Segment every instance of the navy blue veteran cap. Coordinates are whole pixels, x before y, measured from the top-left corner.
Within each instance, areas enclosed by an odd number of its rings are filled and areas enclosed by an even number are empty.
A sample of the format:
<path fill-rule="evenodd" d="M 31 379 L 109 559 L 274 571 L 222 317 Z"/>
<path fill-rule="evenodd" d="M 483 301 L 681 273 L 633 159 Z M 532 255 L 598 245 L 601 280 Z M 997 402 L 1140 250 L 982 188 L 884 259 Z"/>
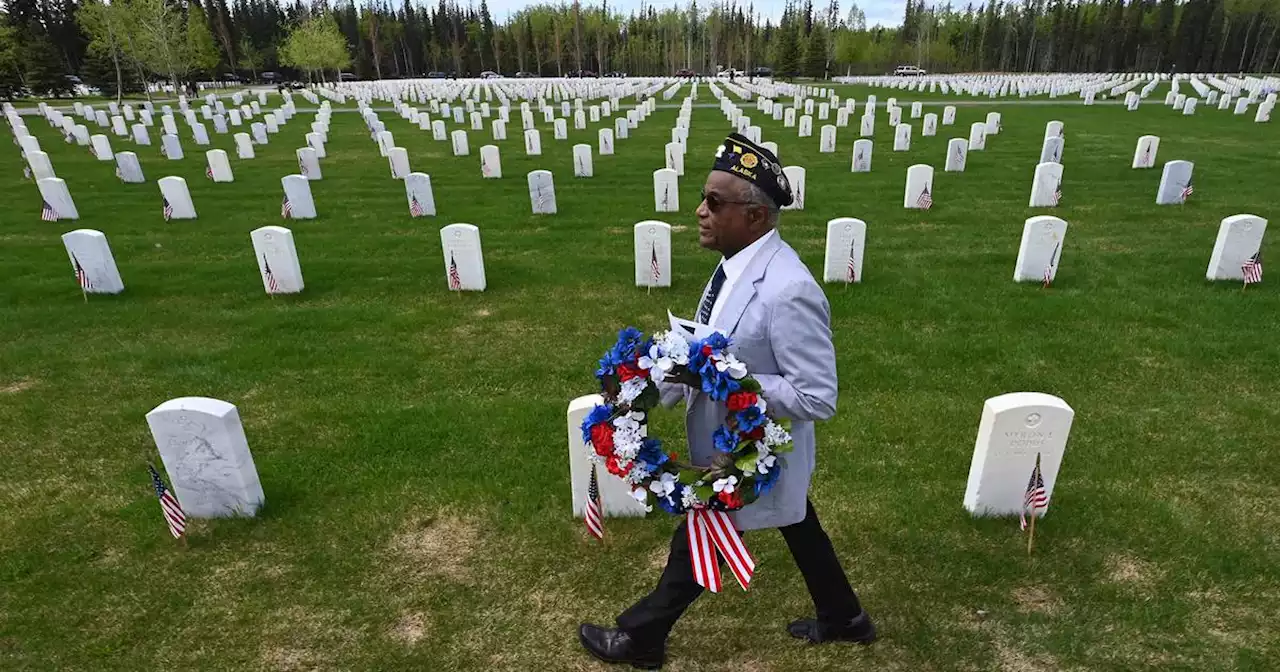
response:
<path fill-rule="evenodd" d="M 774 154 L 739 134 L 735 133 L 729 135 L 716 152 L 716 159 L 712 170 L 727 172 L 758 186 L 771 198 L 778 207 L 784 207 L 792 204 L 793 198 L 789 181 L 783 172 L 782 167 Z"/>

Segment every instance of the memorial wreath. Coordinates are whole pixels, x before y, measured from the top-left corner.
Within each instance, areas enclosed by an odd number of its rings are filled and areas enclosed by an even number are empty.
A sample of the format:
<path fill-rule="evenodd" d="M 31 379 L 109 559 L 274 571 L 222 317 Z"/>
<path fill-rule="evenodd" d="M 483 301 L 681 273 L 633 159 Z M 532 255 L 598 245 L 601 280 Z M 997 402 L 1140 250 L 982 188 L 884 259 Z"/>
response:
<path fill-rule="evenodd" d="M 718 332 L 692 342 L 677 331 L 660 332 L 647 339 L 639 330 L 629 327 L 619 332 L 617 342 L 602 356 L 596 373 L 605 403 L 595 406 L 582 424 L 583 440 L 590 446 L 589 459 L 629 484 L 633 497 L 649 508 L 650 497 L 666 512 L 687 517 L 689 540 L 697 582 L 716 592 L 720 589 L 719 568 L 712 546 L 724 556 L 740 584 L 746 589 L 755 565 L 726 513 L 753 503 L 775 485 L 785 464 L 780 455 L 791 450 L 791 437 L 785 426 L 770 415 L 759 382 L 750 376 L 746 366 L 728 351 L 731 339 Z M 661 440 L 648 435 L 648 414 L 660 404 L 659 379 L 695 386 L 715 401 L 725 403 L 726 418 L 710 437 L 716 453 L 709 466 L 701 467 L 683 461 L 675 451 L 664 451 Z"/>

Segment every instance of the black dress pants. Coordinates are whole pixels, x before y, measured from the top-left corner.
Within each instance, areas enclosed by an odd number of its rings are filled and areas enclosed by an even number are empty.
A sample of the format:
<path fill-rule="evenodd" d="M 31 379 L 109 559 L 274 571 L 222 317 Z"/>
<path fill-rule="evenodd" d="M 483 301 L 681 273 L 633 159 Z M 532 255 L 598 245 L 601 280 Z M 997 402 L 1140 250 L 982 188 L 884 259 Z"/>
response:
<path fill-rule="evenodd" d="M 859 615 L 862 610 L 858 598 L 847 579 L 829 538 L 821 526 L 811 502 L 807 502 L 806 516 L 801 522 L 779 528 L 802 575 L 814 604 L 818 620 L 825 623 L 841 624 Z M 644 645 L 662 643 L 678 619 L 705 589 L 694 581 L 686 530 L 687 523 L 682 521 L 673 534 L 667 563 L 656 589 L 616 618 L 619 627 Z M 727 575 L 726 586 L 733 582 L 732 575 Z"/>

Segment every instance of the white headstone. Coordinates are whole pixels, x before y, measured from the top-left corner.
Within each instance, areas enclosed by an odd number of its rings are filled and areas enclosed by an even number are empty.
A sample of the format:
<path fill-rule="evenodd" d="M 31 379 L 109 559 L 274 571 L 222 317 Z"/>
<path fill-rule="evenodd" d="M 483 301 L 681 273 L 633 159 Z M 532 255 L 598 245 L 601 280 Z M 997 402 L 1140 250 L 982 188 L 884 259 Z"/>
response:
<path fill-rule="evenodd" d="M 206 151 L 206 158 L 208 169 L 214 182 L 234 182 L 233 174 L 226 151 L 219 149 Z"/>
<path fill-rule="evenodd" d="M 473 112 L 470 114 L 471 130 L 481 131 L 484 127 L 484 116 L 479 112 Z"/>
<path fill-rule="evenodd" d="M 931 206 L 934 196 L 932 185 L 933 169 L 930 165 L 918 164 L 908 168 L 904 198 L 904 208 L 913 209 L 927 209 Z"/>
<path fill-rule="evenodd" d="M 173 117 L 169 115 L 165 115 L 161 117 L 162 125 L 165 133 L 173 135 L 177 135 L 178 131 Z"/>
<path fill-rule="evenodd" d="M 568 406 L 567 421 L 568 448 L 572 497 L 571 504 L 574 516 L 579 518 L 583 516 L 592 464 L 587 456 L 594 453 L 584 441 L 581 425 L 594 407 L 604 403 L 601 395 L 589 395 L 573 399 Z M 631 488 L 620 478 L 613 477 L 602 468 L 598 468 L 598 481 L 603 517 L 643 517 L 646 512 L 646 507 L 630 495 Z"/>
<path fill-rule="evenodd" d="M 640 287 L 671 287 L 671 228 L 669 224 L 660 221 L 648 220 L 637 223 L 634 227 L 634 254 L 635 286 Z"/>
<path fill-rule="evenodd" d="M 195 219 L 197 215 L 187 184 L 184 178 L 176 176 L 168 176 L 159 179 L 158 184 L 164 204 L 171 209 L 171 215 L 166 219 Z"/>
<path fill-rule="evenodd" d="M 1189 195 L 1188 191 L 1192 186 L 1192 175 L 1194 166 L 1191 162 L 1183 160 L 1174 160 L 1165 164 L 1156 200 L 1157 205 L 1183 204 Z"/>
<path fill-rule="evenodd" d="M 524 140 L 526 155 L 533 156 L 541 155 L 541 151 L 540 132 L 536 129 L 529 129 L 524 132 Z"/>
<path fill-rule="evenodd" d="M 255 158 L 255 152 L 251 138 L 247 133 L 235 133 L 234 140 L 236 146 L 237 156 L 240 159 L 251 159 Z"/>
<path fill-rule="evenodd" d="M 948 144 L 947 155 L 944 172 L 964 172 L 967 160 L 968 146 L 967 140 L 963 138 L 952 138 Z"/>
<path fill-rule="evenodd" d="M 911 105 L 910 117 L 914 119 L 922 117 L 923 113 L 922 102 L 913 102 Z"/>
<path fill-rule="evenodd" d="M 613 155 L 614 151 L 613 130 L 608 128 L 602 128 L 598 130 L 598 153 L 602 156 L 609 155 Z"/>
<path fill-rule="evenodd" d="M 911 142 L 912 128 L 910 124 L 898 124 L 895 128 L 895 135 L 893 151 L 898 152 L 905 151 L 909 151 Z"/>
<path fill-rule="evenodd" d="M 502 176 L 502 171 L 499 147 L 492 145 L 485 145 L 480 148 L 480 160 L 482 177 L 488 179 L 500 179 Z"/>
<path fill-rule="evenodd" d="M 286 219 L 314 219 L 317 215 L 314 200 L 308 179 L 301 175 L 288 175 L 281 179 L 282 190 L 284 194 L 281 211 L 282 217 Z"/>
<path fill-rule="evenodd" d="M 1021 392 L 1006 394 L 988 399 L 984 405 L 964 499 L 964 508 L 976 516 L 1016 515 L 1023 511 L 1027 483 L 1039 458 L 1047 499 L 1051 502 L 1074 414 L 1073 409 L 1060 398 L 1042 393 Z M 1043 516 L 1046 509 L 1037 509 L 1038 515 Z"/>
<path fill-rule="evenodd" d="M 865 114 L 861 117 L 860 124 L 860 136 L 864 138 L 869 138 L 874 136 L 875 119 L 873 115 Z"/>
<path fill-rule="evenodd" d="M 316 181 L 322 179 L 322 172 L 318 159 L 316 150 L 309 147 L 296 149 L 296 154 L 299 167 L 299 173 L 309 180 Z"/>
<path fill-rule="evenodd" d="M 89 229 L 77 229 L 63 235 L 62 238 L 71 266 L 84 293 L 101 294 L 116 294 L 124 291 L 124 286 L 105 235 L 100 231 Z M 83 280 L 78 279 L 83 273 Z"/>
<path fill-rule="evenodd" d="M 924 115 L 923 127 L 922 132 L 922 136 L 927 137 L 935 137 L 938 124 L 938 116 L 934 113 L 929 113 Z"/>
<path fill-rule="evenodd" d="M 135 153 L 131 152 L 121 152 L 116 154 L 117 175 L 120 180 L 125 183 L 144 183 L 145 179 L 140 164 Z"/>
<path fill-rule="evenodd" d="M 1236 104 L 1234 110 L 1234 115 L 1242 115 L 1247 112 L 1250 102 L 1248 98 L 1241 98 L 1236 101 Z"/>
<path fill-rule="evenodd" d="M 112 130 L 115 135 L 120 136 L 127 136 L 129 132 L 123 117 L 119 116 L 113 116 L 111 119 Z"/>
<path fill-rule="evenodd" d="M 820 145 L 819 149 L 820 153 L 833 153 L 836 151 L 837 139 L 837 130 L 835 125 L 823 125 L 821 130 Z"/>
<path fill-rule="evenodd" d="M 786 108 L 784 112 L 784 127 L 791 128 L 796 126 L 796 112 L 795 108 Z"/>
<path fill-rule="evenodd" d="M 986 132 L 987 126 L 984 122 L 974 122 L 971 127 L 968 144 L 970 151 L 980 151 L 985 149 Z"/>
<path fill-rule="evenodd" d="M 1184 108 L 1187 97 L 1185 94 L 1175 94 L 1174 101 L 1172 106 L 1175 111 L 1179 111 Z"/>
<path fill-rule="evenodd" d="M 447 286 L 453 291 L 484 291 L 487 286 L 479 230 L 476 226 L 464 223 L 455 223 L 441 228 L 441 238 L 444 260 Z"/>
<path fill-rule="evenodd" d="M 197 123 L 191 127 L 194 142 L 199 146 L 206 146 L 210 144 L 209 136 L 206 129 L 203 124 Z"/>
<path fill-rule="evenodd" d="M 1001 129 L 1001 113 L 997 112 L 991 112 L 987 114 L 986 121 L 986 135 L 997 135 Z"/>
<path fill-rule="evenodd" d="M 554 140 L 562 140 L 567 139 L 567 125 L 564 119 L 557 118 L 553 123 Z"/>
<path fill-rule="evenodd" d="M 52 208 L 57 220 L 75 220 L 79 218 L 78 211 L 71 196 L 64 180 L 56 177 L 47 177 L 36 181 L 42 200 Z"/>
<path fill-rule="evenodd" d="M 836 120 L 836 127 L 847 127 L 850 114 L 850 110 L 843 108 L 837 109 Z"/>
<path fill-rule="evenodd" d="M 1050 216 L 1037 216 L 1026 219 L 1020 245 L 1013 278 L 1015 282 L 1042 282 L 1049 285 L 1055 277 L 1060 263 L 1067 230 L 1067 222 L 1059 218 Z"/>
<path fill-rule="evenodd" d="M 436 211 L 433 191 L 429 175 L 424 173 L 417 172 L 409 174 L 405 179 L 406 201 L 409 208 L 411 217 L 436 216 Z"/>
<path fill-rule="evenodd" d="M 162 145 L 163 151 L 166 157 L 171 160 L 181 160 L 184 156 L 179 139 L 176 135 L 166 134 L 162 136 Z"/>
<path fill-rule="evenodd" d="M 582 177 L 589 178 L 593 176 L 593 159 L 590 145 L 586 144 L 577 144 L 573 146 L 574 168 L 574 173 L 575 177 Z"/>
<path fill-rule="evenodd" d="M 793 198 L 793 202 L 789 205 L 781 208 L 785 210 L 804 210 L 807 192 L 806 187 L 806 169 L 799 166 L 787 166 L 783 168 L 783 172 L 790 186 Z"/>
<path fill-rule="evenodd" d="M 147 128 L 145 125 L 139 123 L 132 126 L 133 139 L 135 144 L 147 146 L 151 145 L 151 142 Z"/>
<path fill-rule="evenodd" d="M 292 231 L 284 227 L 272 225 L 259 228 L 251 232 L 251 240 L 259 268 L 259 275 L 267 294 L 287 294 L 300 293 L 305 287 Z M 303 179 L 302 184 L 308 184 Z"/>
<path fill-rule="evenodd" d="M 863 277 L 862 271 L 865 242 L 866 225 L 864 221 L 856 218 L 841 217 L 828 221 L 827 228 L 823 278 L 825 282 L 860 283 Z"/>
<path fill-rule="evenodd" d="M 615 120 L 615 135 L 617 139 L 627 139 L 629 132 L 629 125 L 626 119 L 620 117 Z"/>
<path fill-rule="evenodd" d="M 496 141 L 502 141 L 506 139 L 506 123 L 500 119 L 496 119 L 491 122 L 491 130 L 492 138 Z"/>
<path fill-rule="evenodd" d="M 1183 116 L 1189 116 L 1194 115 L 1196 108 L 1198 105 L 1198 99 L 1194 98 L 1188 98 L 1183 108 Z"/>
<path fill-rule="evenodd" d="M 96 134 L 91 137 L 92 148 L 95 156 L 99 161 L 110 161 L 114 160 L 114 154 L 112 151 L 108 137 L 101 134 Z"/>
<path fill-rule="evenodd" d="M 675 170 L 678 175 L 684 175 L 684 148 L 682 144 L 678 143 L 669 143 L 664 146 L 665 162 L 666 168 Z"/>
<path fill-rule="evenodd" d="M 1267 223 L 1266 219 L 1250 214 L 1238 214 L 1222 219 L 1205 278 L 1211 281 L 1224 280 L 1243 281 L 1243 264 L 1256 254 L 1260 254 Z"/>
<path fill-rule="evenodd" d="M 533 214 L 555 214 L 557 210 L 552 172 L 545 170 L 536 170 L 528 173 L 527 179 L 532 210 Z"/>
<path fill-rule="evenodd" d="M 1061 163 L 1064 144 L 1064 139 L 1059 136 L 1053 136 L 1044 138 L 1040 159 L 1040 163 Z"/>
<path fill-rule="evenodd" d="M 678 174 L 673 169 L 665 168 L 654 171 L 653 177 L 655 212 L 680 212 L 679 197 Z"/>
<path fill-rule="evenodd" d="M 40 151 L 30 151 L 26 153 L 26 160 L 30 168 L 32 175 L 32 179 L 36 180 L 57 177 L 46 152 Z"/>
<path fill-rule="evenodd" d="M 1136 169 L 1147 168 L 1153 168 L 1156 164 L 1156 160 L 1158 152 L 1160 140 L 1158 136 L 1150 135 L 1140 136 L 1137 143 L 1132 164 L 1132 168 Z"/>
<path fill-rule="evenodd" d="M 392 178 L 395 179 L 404 179 L 411 171 L 406 148 L 396 147 L 392 147 L 388 153 L 388 160 Z"/>
<path fill-rule="evenodd" d="M 871 171 L 873 148 L 873 144 L 872 140 L 866 139 L 860 139 L 854 142 L 853 156 L 851 167 L 851 171 L 857 173 Z"/>
<path fill-rule="evenodd" d="M 166 401 L 147 414 L 146 418 L 174 491 L 188 518 L 204 518 L 254 516 L 264 502 L 265 498 L 237 409 L 228 402 L 202 397 L 184 397 Z"/>
<path fill-rule="evenodd" d="M 944 107 L 942 122 L 942 125 L 954 125 L 956 117 L 956 107 L 948 105 Z"/>
<path fill-rule="evenodd" d="M 800 117 L 798 132 L 798 137 L 811 137 L 812 135 L 813 118 L 807 114 Z"/>
<path fill-rule="evenodd" d="M 448 139 L 445 123 L 441 120 L 437 119 L 432 122 L 431 126 L 433 134 L 433 139 L 437 141 L 444 141 Z"/>
<path fill-rule="evenodd" d="M 469 146 L 467 133 L 461 129 L 453 131 L 451 135 L 453 152 L 453 156 L 464 156 L 469 155 Z"/>

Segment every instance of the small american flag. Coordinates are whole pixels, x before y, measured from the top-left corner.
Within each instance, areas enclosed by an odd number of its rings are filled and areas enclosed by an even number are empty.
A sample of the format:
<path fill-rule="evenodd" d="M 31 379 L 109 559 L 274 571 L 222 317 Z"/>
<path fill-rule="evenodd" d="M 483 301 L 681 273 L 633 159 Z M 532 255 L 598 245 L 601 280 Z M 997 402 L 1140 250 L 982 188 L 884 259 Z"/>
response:
<path fill-rule="evenodd" d="M 163 481 L 154 466 L 147 465 L 152 479 L 152 483 L 160 503 L 163 515 L 169 530 L 174 538 L 180 538 L 184 534 L 186 525 L 186 517 L 177 499 Z"/>
<path fill-rule="evenodd" d="M 212 180 L 214 179 L 213 171 L 210 165 L 206 167 L 205 175 L 207 179 Z"/>
<path fill-rule="evenodd" d="M 304 161 L 300 158 L 298 163 L 299 167 L 300 174 L 304 176 L 308 176 L 308 171 Z"/>
<path fill-rule="evenodd" d="M 59 220 L 59 216 L 55 209 L 50 205 L 46 199 L 42 203 L 42 208 L 41 219 L 44 221 L 55 221 Z"/>
<path fill-rule="evenodd" d="M 274 274 L 270 268 L 266 255 L 264 253 L 263 260 L 264 274 L 268 284 L 268 291 L 273 294 L 279 292 L 279 286 Z"/>
<path fill-rule="evenodd" d="M 74 270 L 78 284 L 82 290 L 82 292 L 86 292 L 91 288 L 91 284 L 88 278 L 87 273 L 84 268 L 79 262 L 77 257 L 73 254 L 73 260 Z"/>
<path fill-rule="evenodd" d="M 411 217 L 421 217 L 425 215 L 425 210 L 414 194 L 410 201 L 410 211 Z"/>
<path fill-rule="evenodd" d="M 603 151 L 602 153 L 610 151 L 609 146 L 610 148 L 610 146 L 607 140 L 603 143 Z"/>
<path fill-rule="evenodd" d="M 928 187 L 926 186 L 924 190 L 918 198 L 917 203 L 918 208 L 927 210 L 932 207 L 933 201 Z"/>
<path fill-rule="evenodd" d="M 1185 203 L 1188 197 L 1193 194 L 1194 188 L 1191 180 L 1189 179 L 1187 183 L 1181 192 L 1181 201 Z"/>
<path fill-rule="evenodd" d="M 1055 186 L 1051 201 L 1053 206 L 1056 207 L 1059 205 L 1062 197 L 1061 185 L 1060 182 Z"/>
<path fill-rule="evenodd" d="M 461 291 L 462 287 L 462 283 L 453 253 L 450 256 L 450 262 L 448 270 L 448 283 L 450 291 Z"/>
<path fill-rule="evenodd" d="M 1056 272 L 1056 268 L 1058 261 L 1058 256 L 1060 249 L 1060 242 L 1055 245 L 1055 249 L 1048 264 L 1046 266 L 1044 270 L 1043 283 L 1043 287 L 1048 288 L 1051 284 Z"/>
<path fill-rule="evenodd" d="M 852 283 L 856 282 L 856 271 L 855 260 L 854 243 L 851 241 L 847 262 L 847 272 L 846 276 L 847 282 Z"/>
<path fill-rule="evenodd" d="M 1150 142 L 1146 143 L 1146 144 L 1142 160 L 1142 166 L 1151 166 L 1151 152 L 1152 146 Z"/>
<path fill-rule="evenodd" d="M 589 533 L 597 539 L 603 540 L 604 534 L 602 508 L 596 465 L 592 464 L 591 473 L 588 486 L 587 499 L 584 514 L 584 522 Z"/>
<path fill-rule="evenodd" d="M 32 172 L 30 166 L 24 166 L 23 171 L 23 176 L 26 181 L 32 179 Z"/>
<path fill-rule="evenodd" d="M 661 276 L 661 269 L 659 261 L 656 255 L 656 245 L 651 245 L 651 277 L 653 285 L 657 285 Z"/>
<path fill-rule="evenodd" d="M 1024 501 L 1020 517 L 1020 524 L 1022 529 L 1026 529 L 1027 523 L 1027 515 L 1035 516 L 1037 512 L 1047 508 L 1048 499 L 1040 467 L 1040 455 L 1037 454 L 1036 462 L 1030 477 L 1024 496 Z"/>
<path fill-rule="evenodd" d="M 174 210 L 170 202 L 166 198 L 162 197 L 163 204 L 162 209 L 163 218 L 167 221 L 171 220 L 174 214 Z"/>
<path fill-rule="evenodd" d="M 1259 251 L 1250 257 L 1242 266 L 1244 282 L 1247 287 L 1247 285 L 1261 282 L 1263 269 Z"/>
<path fill-rule="evenodd" d="M 292 216 L 292 205 L 286 194 L 283 198 L 281 208 L 281 214 L 282 218 L 287 219 Z"/>

